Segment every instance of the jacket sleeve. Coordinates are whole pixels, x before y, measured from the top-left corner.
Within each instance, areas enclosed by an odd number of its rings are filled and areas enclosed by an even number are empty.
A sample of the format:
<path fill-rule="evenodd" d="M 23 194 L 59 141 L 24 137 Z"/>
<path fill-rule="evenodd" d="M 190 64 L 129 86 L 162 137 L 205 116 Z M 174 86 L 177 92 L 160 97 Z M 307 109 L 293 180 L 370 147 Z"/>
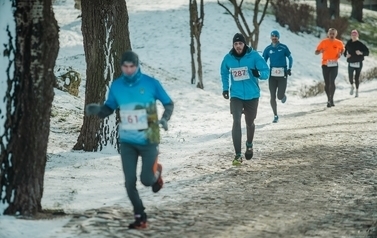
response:
<path fill-rule="evenodd" d="M 288 69 L 291 69 L 293 65 L 293 60 L 292 55 L 288 47 L 286 47 L 286 56 L 288 59 Z"/>
<path fill-rule="evenodd" d="M 349 41 L 348 41 L 345 46 L 345 49 L 343 54 L 346 58 L 348 50 Z"/>
<path fill-rule="evenodd" d="M 174 104 L 172 100 L 169 96 L 165 90 L 162 86 L 160 82 L 156 79 L 155 78 L 156 90 L 156 98 L 163 104 L 164 110 L 162 117 L 163 119 L 164 117 L 167 121 L 171 119 L 170 118 L 173 112 L 174 108 Z"/>
<path fill-rule="evenodd" d="M 255 59 L 255 68 L 259 71 L 260 75 L 259 79 L 263 80 L 267 80 L 269 78 L 270 74 L 270 69 L 267 64 L 265 60 L 264 60 L 256 51 L 254 55 Z"/>
<path fill-rule="evenodd" d="M 168 122 L 170 119 L 174 109 L 174 104 L 172 100 L 171 102 L 167 104 L 163 104 L 164 108 L 164 112 L 163 113 L 162 118 L 165 118 Z"/>
<path fill-rule="evenodd" d="M 222 87 L 223 91 L 229 91 L 229 67 L 227 66 L 226 59 L 227 56 L 225 56 L 221 64 L 220 71 L 222 83 Z"/>
<path fill-rule="evenodd" d="M 363 48 L 362 53 L 363 51 L 363 56 L 368 56 L 370 52 L 369 51 L 368 47 L 364 44 L 363 43 Z"/>
<path fill-rule="evenodd" d="M 109 107 L 105 104 L 103 105 L 102 105 L 98 114 L 97 113 L 98 117 L 102 118 L 102 119 L 107 117 L 113 113 L 115 111 Z"/>
<path fill-rule="evenodd" d="M 269 58 L 268 49 L 268 47 L 266 47 L 265 50 L 264 50 L 262 55 L 265 61 L 267 62 Z"/>
<path fill-rule="evenodd" d="M 105 106 L 113 111 L 117 109 L 119 106 L 117 102 L 116 98 L 113 93 L 113 85 L 111 85 L 110 88 L 107 99 L 106 100 L 104 104 Z M 107 111 L 106 109 L 103 110 Z M 111 114 L 110 112 L 109 116 Z"/>

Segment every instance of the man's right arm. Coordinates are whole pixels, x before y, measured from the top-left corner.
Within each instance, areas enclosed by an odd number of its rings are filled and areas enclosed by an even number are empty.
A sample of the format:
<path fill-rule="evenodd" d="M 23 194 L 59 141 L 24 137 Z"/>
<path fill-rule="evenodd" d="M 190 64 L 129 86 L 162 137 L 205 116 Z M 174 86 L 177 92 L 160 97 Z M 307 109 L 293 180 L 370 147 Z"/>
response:
<path fill-rule="evenodd" d="M 223 91 L 228 91 L 229 89 L 229 69 L 226 62 L 226 56 L 225 56 L 221 64 L 220 71 L 221 76 L 222 84 Z"/>
<path fill-rule="evenodd" d="M 99 117 L 103 119 L 104 118 L 112 114 L 114 110 L 110 108 L 110 107 L 105 104 L 104 105 L 100 105 L 95 103 L 90 103 L 92 104 L 88 104 L 85 108 L 85 111 L 87 116 L 94 115 Z"/>
<path fill-rule="evenodd" d="M 321 41 L 318 45 L 315 51 L 315 55 L 317 55 L 321 53 L 323 53 L 323 49 L 322 44 L 323 46 L 323 41 Z"/>

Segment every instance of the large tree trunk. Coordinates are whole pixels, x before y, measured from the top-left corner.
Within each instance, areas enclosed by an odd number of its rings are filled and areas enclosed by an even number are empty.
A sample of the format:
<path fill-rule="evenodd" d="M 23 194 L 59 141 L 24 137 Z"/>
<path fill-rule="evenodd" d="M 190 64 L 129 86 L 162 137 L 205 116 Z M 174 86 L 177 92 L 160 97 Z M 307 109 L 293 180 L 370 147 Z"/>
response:
<path fill-rule="evenodd" d="M 351 0 L 352 9 L 351 14 L 351 18 L 353 18 L 360 22 L 363 22 L 363 0 Z"/>
<path fill-rule="evenodd" d="M 1 82 L 6 80 L 5 95 L 1 95 L 0 102 L 2 110 L 1 115 L 0 146 L 1 150 L 0 159 L 0 186 L 1 190 L 0 194 L 1 202 L 9 204 L 3 213 L 8 214 L 32 215 L 42 210 L 41 201 L 43 193 L 43 187 L 48 139 L 50 127 L 50 116 L 52 103 L 54 95 L 53 88 L 55 78 L 53 71 L 59 48 L 58 35 L 58 27 L 52 9 L 51 0 L 39 0 L 29 1 L 15 0 L 10 2 L 16 5 L 13 9 L 6 9 L 10 12 L 14 11 L 14 20 L 16 24 L 8 24 L 8 29 L 6 33 L 10 40 L 0 52 L 7 51 L 4 55 L 8 60 L 6 71 L 7 78 L 0 78 Z M 6 15 L 3 8 L 0 13 Z M 6 73 L 1 70 L 1 74 Z"/>
<path fill-rule="evenodd" d="M 317 26 L 322 28 L 325 27 L 329 19 L 329 13 L 327 4 L 327 0 L 316 0 L 316 22 Z"/>
<path fill-rule="evenodd" d="M 329 13 L 329 17 L 332 18 L 339 18 L 340 10 L 340 0 L 330 0 Z"/>
<path fill-rule="evenodd" d="M 195 79 L 197 73 L 198 79 L 197 88 L 204 88 L 202 68 L 201 51 L 201 46 L 200 37 L 203 25 L 204 19 L 204 5 L 203 0 L 201 0 L 199 12 L 198 9 L 197 0 L 190 0 L 189 4 L 190 12 L 190 27 L 191 45 L 192 75 L 192 83 Z M 195 66 L 197 63 L 197 72 L 195 72 L 196 67 Z M 195 52 L 196 54 L 196 62 L 195 59 Z M 200 15 L 199 14 L 200 11 Z"/>
<path fill-rule="evenodd" d="M 86 75 L 85 105 L 92 103 L 103 103 L 107 95 L 107 87 L 113 79 L 120 75 L 120 63 L 121 55 L 127 50 L 131 49 L 128 26 L 128 14 L 125 0 L 82 0 L 82 29 L 86 62 L 87 66 Z M 85 116 L 78 140 L 74 148 L 75 150 L 94 151 L 101 150 L 107 146 L 118 149 L 116 123 L 116 114 L 114 114 L 103 120 L 93 116 Z"/>

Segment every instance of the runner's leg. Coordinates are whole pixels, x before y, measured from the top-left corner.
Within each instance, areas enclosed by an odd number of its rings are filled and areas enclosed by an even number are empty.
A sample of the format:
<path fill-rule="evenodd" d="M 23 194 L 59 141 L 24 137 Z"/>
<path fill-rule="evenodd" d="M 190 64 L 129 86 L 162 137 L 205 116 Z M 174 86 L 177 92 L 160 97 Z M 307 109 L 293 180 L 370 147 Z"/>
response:
<path fill-rule="evenodd" d="M 150 145 L 140 146 L 140 153 L 142 160 L 142 167 L 140 177 L 141 183 L 146 186 L 151 186 L 155 183 L 157 179 L 156 175 L 158 158 L 158 144 L 152 144 Z"/>
<path fill-rule="evenodd" d="M 331 67 L 330 72 L 330 100 L 333 104 L 333 100 L 336 88 L 335 81 L 336 78 L 338 74 L 338 67 Z"/>
<path fill-rule="evenodd" d="M 277 111 L 276 94 L 278 86 L 278 79 L 275 77 L 271 76 L 269 79 L 269 83 L 270 99 L 270 104 L 273 111 L 274 115 L 277 115 Z"/>
<path fill-rule="evenodd" d="M 287 77 L 281 77 L 280 79 L 279 77 L 278 83 L 278 87 L 277 96 L 279 100 L 282 100 L 284 98 L 286 90 L 287 84 Z"/>
<path fill-rule="evenodd" d="M 137 179 L 136 174 L 137 165 L 139 153 L 138 149 L 133 145 L 126 143 L 120 143 L 120 147 L 121 155 L 123 170 L 125 177 L 125 185 L 128 196 L 133 206 L 135 214 L 143 214 L 145 209 L 143 205 L 142 201 L 139 196 L 138 191 L 136 187 L 136 183 Z"/>
<path fill-rule="evenodd" d="M 361 61 L 360 63 L 360 67 L 355 69 L 356 73 L 355 74 L 355 84 L 357 90 L 359 87 L 360 82 L 359 80 L 363 64 L 362 63 Z"/>
<path fill-rule="evenodd" d="M 244 102 L 244 109 L 245 119 L 247 131 L 247 141 L 249 144 L 253 142 L 254 134 L 255 130 L 255 126 L 254 121 L 256 117 L 257 113 L 258 103 L 259 103 L 259 99 L 258 98 L 256 99 L 248 100 Z"/>
<path fill-rule="evenodd" d="M 322 72 L 325 84 L 325 91 L 327 96 L 328 102 L 329 102 L 331 98 L 330 97 L 330 82 L 329 73 L 329 69 L 326 65 L 322 65 Z"/>
<path fill-rule="evenodd" d="M 231 112 L 233 117 L 232 136 L 233 143 L 236 155 L 241 153 L 241 142 L 242 138 L 241 123 L 241 119 L 243 107 L 243 104 L 241 99 L 233 98 L 230 99 L 230 104 Z"/>

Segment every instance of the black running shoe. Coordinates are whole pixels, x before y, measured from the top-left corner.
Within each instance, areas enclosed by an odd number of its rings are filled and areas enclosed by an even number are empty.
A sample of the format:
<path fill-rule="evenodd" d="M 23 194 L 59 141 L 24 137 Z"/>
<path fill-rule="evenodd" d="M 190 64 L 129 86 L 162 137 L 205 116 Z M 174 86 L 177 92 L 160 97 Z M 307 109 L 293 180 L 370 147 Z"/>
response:
<path fill-rule="evenodd" d="M 147 214 L 145 213 L 141 214 L 134 214 L 135 220 L 134 222 L 129 224 L 128 228 L 131 229 L 143 229 L 147 228 Z"/>
<path fill-rule="evenodd" d="M 157 178 L 156 182 L 152 185 L 152 190 L 155 194 L 156 193 L 163 187 L 163 181 L 161 176 L 162 170 L 162 165 L 158 163 L 157 166 L 156 176 Z"/>
<path fill-rule="evenodd" d="M 246 160 L 250 160 L 253 156 L 253 144 L 251 143 L 246 142 L 246 149 L 247 147 L 245 154 L 245 156 Z"/>
<path fill-rule="evenodd" d="M 327 103 L 327 107 L 330 108 L 331 106 L 331 104 L 329 100 Z"/>

